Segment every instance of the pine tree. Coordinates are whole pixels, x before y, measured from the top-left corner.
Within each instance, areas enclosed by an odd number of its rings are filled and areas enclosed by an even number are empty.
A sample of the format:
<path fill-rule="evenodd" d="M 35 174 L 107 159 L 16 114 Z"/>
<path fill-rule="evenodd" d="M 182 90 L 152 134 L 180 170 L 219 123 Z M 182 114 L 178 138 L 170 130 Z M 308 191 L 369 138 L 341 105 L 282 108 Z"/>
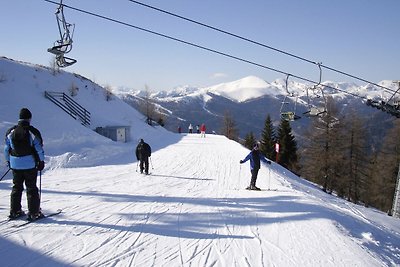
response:
<path fill-rule="evenodd" d="M 256 139 L 253 133 L 254 132 L 252 132 L 248 133 L 245 137 L 244 144 L 244 146 L 247 148 L 251 150 L 256 142 Z"/>
<path fill-rule="evenodd" d="M 268 114 L 264 124 L 264 128 L 261 134 L 261 138 L 260 143 L 261 143 L 260 150 L 263 155 L 270 159 L 275 159 L 276 155 L 275 148 L 276 139 L 275 137 L 274 128 L 269 114 Z"/>
<path fill-rule="evenodd" d="M 290 123 L 286 120 L 282 119 L 278 131 L 278 142 L 280 145 L 279 159 L 279 163 L 286 168 L 297 173 L 298 169 L 298 165 L 297 144 L 294 136 L 291 132 L 291 128 Z"/>

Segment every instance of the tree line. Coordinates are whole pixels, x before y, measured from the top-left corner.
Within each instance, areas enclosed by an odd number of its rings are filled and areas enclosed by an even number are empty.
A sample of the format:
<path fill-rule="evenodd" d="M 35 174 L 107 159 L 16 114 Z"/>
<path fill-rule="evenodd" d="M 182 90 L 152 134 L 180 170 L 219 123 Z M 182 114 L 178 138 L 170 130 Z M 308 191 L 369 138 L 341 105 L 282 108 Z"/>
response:
<path fill-rule="evenodd" d="M 289 121 L 282 119 L 277 127 L 273 126 L 269 113 L 266 117 L 263 129 L 259 135 L 260 150 L 266 157 L 277 162 L 284 167 L 310 181 L 319 185 L 324 192 L 336 195 L 349 201 L 367 206 L 372 206 L 390 214 L 395 191 L 400 162 L 400 120 L 395 120 L 391 128 L 383 139 L 379 148 L 370 141 L 372 137 L 368 135 L 366 119 L 355 111 L 351 111 L 344 114 L 339 113 L 338 109 L 333 99 L 329 98 L 325 112 L 316 117 L 312 117 L 312 123 L 302 136 L 305 140 L 299 149 L 291 128 Z M 253 132 L 249 132 L 242 143 L 248 148 L 252 148 L 257 139 Z M 279 153 L 277 154 L 275 148 L 275 143 L 279 143 Z M 233 140 L 232 136 L 228 136 L 224 133 L 229 138 Z"/>
<path fill-rule="evenodd" d="M 386 212 L 390 212 L 395 191 L 400 162 L 400 120 L 395 120 L 392 127 L 383 139 L 379 147 L 370 141 L 372 136 L 367 128 L 366 118 L 361 116 L 354 110 L 343 114 L 339 112 L 333 98 L 328 98 L 325 112 L 315 117 L 311 117 L 312 123 L 302 136 L 304 141 L 299 149 L 289 121 L 282 119 L 277 127 L 274 126 L 269 113 L 266 117 L 262 132 L 257 134 L 252 132 L 247 133 L 244 140 L 239 140 L 239 133 L 233 116 L 228 111 L 224 114 L 220 132 L 228 138 L 242 143 L 245 147 L 252 149 L 255 142 L 259 139 L 261 152 L 268 158 L 277 162 L 294 173 L 320 186 L 323 191 L 365 206 L 372 206 Z M 149 92 L 144 98 L 140 109 L 146 116 L 148 120 L 158 121 L 163 126 L 163 118 L 156 111 L 155 105 L 149 100 Z M 279 144 L 279 153 L 276 152 L 275 144 Z"/>

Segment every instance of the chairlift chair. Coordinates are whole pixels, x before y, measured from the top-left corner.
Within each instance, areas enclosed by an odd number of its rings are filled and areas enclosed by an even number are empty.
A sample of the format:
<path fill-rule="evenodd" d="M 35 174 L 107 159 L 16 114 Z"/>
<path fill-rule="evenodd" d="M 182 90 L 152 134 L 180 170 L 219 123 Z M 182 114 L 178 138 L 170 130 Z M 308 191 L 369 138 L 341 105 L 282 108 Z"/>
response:
<path fill-rule="evenodd" d="M 72 39 L 74 31 L 75 25 L 67 22 L 63 10 L 63 5 L 61 0 L 60 4 L 55 13 L 57 21 L 60 36 L 60 40 L 57 40 L 51 48 L 47 49 L 47 51 L 55 55 L 56 55 L 56 64 L 60 67 L 66 67 L 71 65 L 77 62 L 76 60 L 65 56 L 65 54 L 69 53 L 72 49 L 72 45 L 73 41 Z"/>
<path fill-rule="evenodd" d="M 57 56 L 56 57 L 56 62 L 57 66 L 61 67 L 61 68 L 70 66 L 77 62 L 77 60 L 67 57 L 66 57 L 62 54 Z"/>
<path fill-rule="evenodd" d="M 290 111 L 286 112 L 282 112 L 281 115 L 281 119 L 288 121 L 294 121 L 301 118 L 302 117 L 297 116 L 294 112 Z"/>
<path fill-rule="evenodd" d="M 319 116 L 327 112 L 327 100 L 323 91 L 323 87 L 320 85 L 318 86 L 313 86 L 312 90 L 315 96 L 314 99 L 317 99 L 318 104 L 314 103 L 311 103 L 311 97 L 308 93 L 309 88 L 305 89 L 307 90 L 308 110 L 302 114 L 310 117 L 314 117 Z M 315 93 L 315 89 L 318 87 L 321 92 L 321 95 Z"/>
<path fill-rule="evenodd" d="M 314 117 L 319 116 L 327 112 L 327 101 L 323 90 L 323 86 L 321 85 L 322 77 L 322 72 L 321 63 L 314 63 L 318 66 L 319 70 L 319 79 L 318 83 L 314 85 L 310 88 L 306 88 L 308 107 L 308 111 L 304 112 L 303 114 L 307 116 Z M 315 104 L 311 104 L 311 97 L 309 94 L 309 89 L 311 89 L 318 100 L 321 96 L 314 91 L 318 90 L 318 88 L 321 92 L 323 104 L 322 106 L 320 105 L 316 106 Z"/>
<path fill-rule="evenodd" d="M 288 87 L 288 81 L 290 74 L 288 74 L 286 78 L 285 85 L 285 89 L 287 93 L 283 99 L 280 111 L 281 119 L 288 121 L 294 121 L 301 118 L 300 116 L 296 115 L 296 109 L 298 96 L 296 94 L 296 96 L 292 93 L 289 92 Z M 290 104 L 287 100 L 288 97 L 295 97 L 294 109 L 292 110 L 287 110 L 285 106 Z"/>
<path fill-rule="evenodd" d="M 399 95 L 400 90 L 400 81 L 395 81 L 393 82 L 398 84 L 398 88 L 391 96 L 387 101 L 381 101 L 383 107 L 382 108 L 383 111 L 385 111 L 391 115 L 396 117 L 399 118 L 400 118 L 400 100 L 397 96 L 398 93 Z"/>

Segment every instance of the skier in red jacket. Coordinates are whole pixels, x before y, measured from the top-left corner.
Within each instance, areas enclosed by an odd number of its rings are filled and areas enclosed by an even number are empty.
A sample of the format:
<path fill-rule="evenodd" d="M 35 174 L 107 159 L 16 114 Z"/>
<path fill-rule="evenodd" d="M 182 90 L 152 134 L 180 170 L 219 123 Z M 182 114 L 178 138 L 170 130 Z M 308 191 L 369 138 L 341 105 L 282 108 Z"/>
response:
<path fill-rule="evenodd" d="M 202 137 L 206 138 L 205 137 L 206 127 L 204 123 L 203 123 L 200 128 L 201 136 Z"/>

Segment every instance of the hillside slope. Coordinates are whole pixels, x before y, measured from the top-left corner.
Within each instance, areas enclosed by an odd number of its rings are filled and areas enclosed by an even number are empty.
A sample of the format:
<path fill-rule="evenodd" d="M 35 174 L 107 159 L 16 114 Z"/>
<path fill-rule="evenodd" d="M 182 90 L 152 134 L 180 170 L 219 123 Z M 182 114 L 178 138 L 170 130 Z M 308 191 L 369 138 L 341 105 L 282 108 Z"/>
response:
<path fill-rule="evenodd" d="M 45 173 L 43 177 L 42 207 L 45 213 L 63 208 L 63 214 L 20 228 L 13 228 L 18 222 L 0 224 L 0 241 L 2 266 L 56 266 L 60 265 L 87 266 L 306 266 L 387 266 L 400 264 L 400 229 L 398 220 L 376 211 L 367 209 L 323 193 L 317 188 L 303 182 L 274 164 L 270 169 L 263 165 L 259 175 L 258 186 L 272 191 L 249 191 L 242 189 L 249 183 L 250 173 L 248 164 L 241 165 L 237 162 L 249 152 L 238 144 L 219 136 L 207 136 L 204 140 L 195 135 L 186 135 L 177 143 L 152 153 L 151 176 L 145 176 L 138 173 L 136 163 L 85 168 L 56 169 Z M 10 180 L 6 180 L 0 186 L 0 198 L 6 200 L 9 193 Z M 7 215 L 8 202 L 2 201 L 0 207 L 0 218 Z"/>
<path fill-rule="evenodd" d="M 6 80 L 0 83 L 1 98 L 0 103 L 0 131 L 5 132 L 6 128 L 15 123 L 20 107 L 25 106 L 33 111 L 33 124 L 41 130 L 45 140 L 46 167 L 39 180 L 41 184 L 41 207 L 45 214 L 62 208 L 62 214 L 18 228 L 22 221 L 7 222 L 12 177 L 10 172 L 0 184 L 0 242 L 1 266 L 272 266 L 394 266 L 400 264 L 400 224 L 398 220 L 378 211 L 353 204 L 324 193 L 317 187 L 299 178 L 274 163 L 270 166 L 262 165 L 257 183 L 264 191 L 244 191 L 250 180 L 249 163 L 240 165 L 239 160 L 244 158 L 249 151 L 237 143 L 218 135 L 209 135 L 203 139 L 196 134 L 173 134 L 162 129 L 148 126 L 137 112 L 118 99 L 106 101 L 102 90 L 86 80 L 64 72 L 54 76 L 44 68 L 2 60 L 0 64 L 0 73 L 5 73 Z M 117 143 L 101 136 L 72 119 L 43 97 L 43 88 L 68 88 L 73 81 L 80 89 L 76 99 L 91 111 L 94 126 L 112 123 L 132 126 L 132 142 Z M 144 138 L 153 148 L 150 177 L 141 175 L 133 152 L 137 138 Z M 26 198 L 24 194 L 22 204 L 26 211 Z"/>
<path fill-rule="evenodd" d="M 41 131 L 44 139 L 45 151 L 49 161 L 56 157 L 64 159 L 57 162 L 63 166 L 89 166 L 122 162 L 127 163 L 133 160 L 133 147 L 141 137 L 151 140 L 158 138 L 159 134 L 171 134 L 162 128 L 158 129 L 147 126 L 142 115 L 117 97 L 113 96 L 110 101 L 106 101 L 106 90 L 95 83 L 78 75 L 62 71 L 54 75 L 52 71 L 46 67 L 17 62 L 6 58 L 0 58 L 0 76 L 3 77 L 0 83 L 0 133 L 5 133 L 8 128 L 17 123 L 19 111 L 23 106 L 29 108 L 33 114 L 32 124 Z M 50 91 L 63 92 L 69 95 L 71 86 L 77 88 L 74 100 L 90 112 L 91 122 L 90 127 L 85 127 L 57 106 L 44 97 L 44 91 Z M 113 126 L 122 126 L 130 126 L 130 141 L 128 145 L 114 142 L 98 134 L 94 131 L 96 127 Z M 99 145 L 111 147 L 106 153 L 101 155 L 95 150 Z M 0 161 L 5 160 L 1 152 Z M 1 166 L 0 171 L 5 167 Z"/>

